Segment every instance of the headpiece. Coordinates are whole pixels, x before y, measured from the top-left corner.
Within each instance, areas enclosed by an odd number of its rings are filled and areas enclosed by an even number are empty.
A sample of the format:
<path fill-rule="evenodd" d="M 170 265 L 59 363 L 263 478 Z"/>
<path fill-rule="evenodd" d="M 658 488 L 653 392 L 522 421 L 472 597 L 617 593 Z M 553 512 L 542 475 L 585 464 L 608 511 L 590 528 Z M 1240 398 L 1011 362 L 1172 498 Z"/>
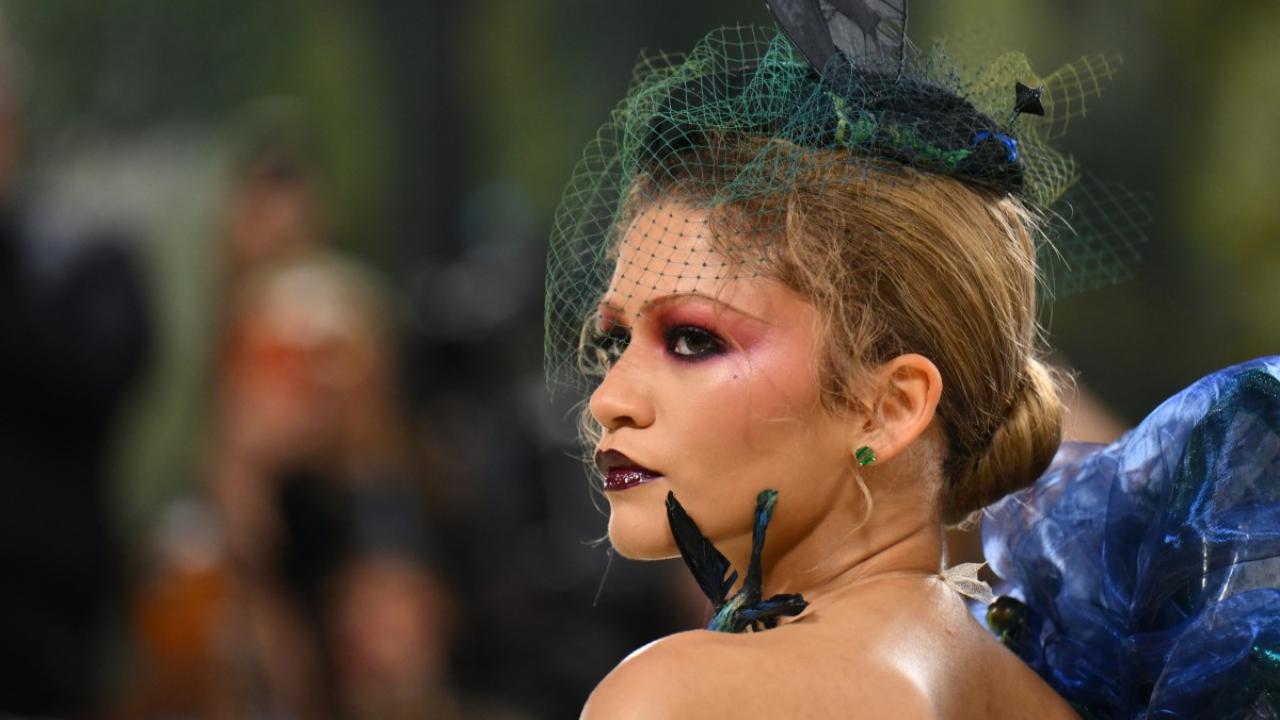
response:
<path fill-rule="evenodd" d="M 906 0 L 768 0 L 781 31 L 737 26 L 711 32 L 687 56 L 660 55 L 640 59 L 630 93 L 620 102 L 576 166 L 555 217 L 548 258 L 546 308 L 546 363 L 549 379 L 574 382 L 585 317 L 591 317 L 619 262 L 616 247 L 642 208 L 675 192 L 684 204 L 710 209 L 732 205 L 746 209 L 735 228 L 743 236 L 766 237 L 776 215 L 750 216 L 753 202 L 784 194 L 800 180 L 812 180 L 817 161 L 827 173 L 874 183 L 911 182 L 917 172 L 948 175 L 995 196 L 1015 195 L 1047 221 L 1038 257 L 1046 289 L 1058 295 L 1099 287 L 1125 276 L 1147 217 L 1130 193 L 1083 179 L 1074 160 L 1051 147 L 1115 71 L 1119 58 L 1100 55 L 1081 59 L 1045 76 L 1036 76 L 1024 54 L 1000 54 L 976 71 L 965 71 L 940 40 L 924 51 L 908 40 Z M 707 257 L 653 253 L 642 267 L 618 267 L 617 272 L 684 279 L 759 273 L 769 253 L 760 245 L 739 242 L 729 258 L 722 247 Z"/>

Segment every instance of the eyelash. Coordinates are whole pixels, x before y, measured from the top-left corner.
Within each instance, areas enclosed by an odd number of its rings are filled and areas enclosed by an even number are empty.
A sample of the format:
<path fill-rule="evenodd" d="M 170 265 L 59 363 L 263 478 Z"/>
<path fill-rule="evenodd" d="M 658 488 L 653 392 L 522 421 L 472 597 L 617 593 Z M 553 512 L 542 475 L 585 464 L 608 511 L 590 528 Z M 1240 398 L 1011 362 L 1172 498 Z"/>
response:
<path fill-rule="evenodd" d="M 598 332 L 595 337 L 594 343 L 598 351 L 603 354 L 607 365 L 612 366 L 620 357 L 629 345 L 631 338 L 630 330 L 623 326 L 614 324 L 604 331 Z"/>
<path fill-rule="evenodd" d="M 724 343 L 714 334 L 700 327 L 688 325 L 682 325 L 667 329 L 664 333 L 665 346 L 670 355 L 684 362 L 695 362 L 721 354 L 724 350 Z M 677 346 L 682 340 L 687 342 L 691 339 L 707 343 L 710 347 L 700 351 L 688 353 L 677 352 Z"/>
<path fill-rule="evenodd" d="M 689 325 L 681 325 L 671 327 L 663 331 L 664 347 L 669 355 L 681 362 L 697 362 L 722 353 L 725 347 L 724 342 L 712 332 L 697 326 Z M 595 346 L 603 355 L 607 365 L 612 366 L 626 350 L 631 340 L 631 330 L 621 325 L 614 325 L 607 330 L 597 333 L 594 342 Z M 697 351 L 681 352 L 678 348 L 683 341 L 687 348 L 690 341 L 703 343 L 709 347 Z"/>

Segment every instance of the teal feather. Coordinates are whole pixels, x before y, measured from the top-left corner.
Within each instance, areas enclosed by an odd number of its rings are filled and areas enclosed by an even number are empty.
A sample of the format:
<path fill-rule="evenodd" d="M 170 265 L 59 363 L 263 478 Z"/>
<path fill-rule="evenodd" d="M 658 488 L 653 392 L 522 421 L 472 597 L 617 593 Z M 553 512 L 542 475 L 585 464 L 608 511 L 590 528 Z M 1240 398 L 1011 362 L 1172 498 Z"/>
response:
<path fill-rule="evenodd" d="M 776 627 L 778 617 L 798 615 L 808 605 L 800 594 L 781 594 L 762 600 L 762 555 L 767 531 L 777 500 L 777 490 L 768 489 L 758 494 L 754 519 L 752 552 L 745 580 L 739 591 L 731 597 L 726 597 L 737 577 L 737 572 L 730 573 L 728 561 L 701 532 L 670 491 L 667 497 L 668 518 L 677 547 L 699 585 L 710 600 L 715 610 L 707 630 L 738 633 L 750 628 L 756 631 Z"/>

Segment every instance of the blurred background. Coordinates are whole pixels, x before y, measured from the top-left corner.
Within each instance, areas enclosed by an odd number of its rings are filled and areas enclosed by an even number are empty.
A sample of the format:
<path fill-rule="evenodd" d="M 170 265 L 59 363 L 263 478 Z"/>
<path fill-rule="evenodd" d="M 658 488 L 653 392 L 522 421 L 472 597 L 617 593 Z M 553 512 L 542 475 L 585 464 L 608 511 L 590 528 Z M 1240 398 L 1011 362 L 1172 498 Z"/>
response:
<path fill-rule="evenodd" d="M 548 396 L 541 371 L 542 266 L 551 213 L 579 152 L 626 88 L 640 49 L 684 50 L 716 25 L 769 22 L 755 0 L 481 0 L 458 4 L 394 0 L 62 0 L 58 2 L 0 1 L 0 634 L 0 717 L 554 718 L 575 716 L 591 687 L 628 652 L 659 635 L 702 624 L 706 610 L 676 564 L 612 563 L 575 444 L 571 398 Z M 1280 349 L 1280 3 L 1260 1 L 919 0 L 913 4 L 912 38 L 986 31 L 1000 44 L 1025 50 L 1043 74 L 1087 52 L 1120 51 L 1125 67 L 1063 144 L 1093 173 L 1143 194 L 1154 220 L 1132 280 L 1058 302 L 1046 316 L 1052 345 L 1111 414 L 1099 438 L 1135 422 L 1164 397 L 1210 370 Z"/>

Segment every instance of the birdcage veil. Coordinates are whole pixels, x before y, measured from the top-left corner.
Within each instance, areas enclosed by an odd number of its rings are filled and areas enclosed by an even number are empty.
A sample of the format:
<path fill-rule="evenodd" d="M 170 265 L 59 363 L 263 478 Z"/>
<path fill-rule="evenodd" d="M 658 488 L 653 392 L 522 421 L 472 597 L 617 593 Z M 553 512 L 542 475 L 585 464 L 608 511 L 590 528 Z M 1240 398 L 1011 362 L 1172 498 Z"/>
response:
<path fill-rule="evenodd" d="M 870 200 L 884 184 L 912 183 L 922 174 L 951 176 L 994 198 L 1013 195 L 1045 221 L 1038 250 L 1044 292 L 1061 295 L 1103 286 L 1124 277 L 1135 260 L 1146 216 L 1131 193 L 1084 177 L 1075 160 L 1053 146 L 1100 92 L 1119 66 L 1118 58 L 1099 54 L 1039 76 L 1022 53 L 999 54 L 975 66 L 958 62 L 942 40 L 920 49 L 906 38 L 906 4 L 849 0 L 846 14 L 826 1 L 770 4 L 780 28 L 730 27 L 714 30 L 683 55 L 660 53 L 639 59 L 630 89 L 589 144 L 571 176 L 554 219 L 547 262 L 544 362 L 551 382 L 589 386 L 598 347 L 590 319 L 610 282 L 628 298 L 642 300 L 660 286 L 768 273 L 772 237 L 787 220 L 780 198 L 798 190 L 821 194 L 825 183 L 860 186 Z M 675 240 L 692 234 L 708 238 L 704 251 L 691 251 Z M 618 252 L 625 238 L 648 240 L 644 254 Z"/>

